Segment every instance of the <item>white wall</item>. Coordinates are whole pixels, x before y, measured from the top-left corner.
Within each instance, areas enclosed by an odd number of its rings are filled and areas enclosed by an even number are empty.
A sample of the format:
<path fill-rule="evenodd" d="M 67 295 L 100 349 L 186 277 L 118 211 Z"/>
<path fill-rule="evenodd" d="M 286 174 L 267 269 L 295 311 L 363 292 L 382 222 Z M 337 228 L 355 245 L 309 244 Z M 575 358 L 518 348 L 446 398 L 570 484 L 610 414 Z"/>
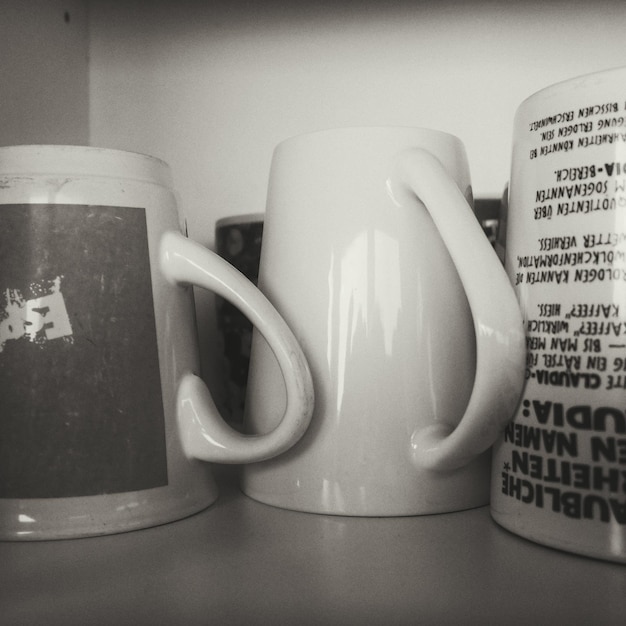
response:
<path fill-rule="evenodd" d="M 87 13 L 84 0 L 0 0 L 0 82 L 2 93 L 0 100 L 0 145 L 36 143 L 85 144 L 89 143 L 88 104 L 88 46 Z"/>
<path fill-rule="evenodd" d="M 476 197 L 499 197 L 508 176 L 514 110 L 525 97 L 548 84 L 584 73 L 624 64 L 626 57 L 626 3 L 618 0 L 579 1 L 531 0 L 514 2 L 445 0 L 383 1 L 330 0 L 320 1 L 237 0 L 191 1 L 90 0 L 90 126 L 92 144 L 148 152 L 171 163 L 192 237 L 212 247 L 215 220 L 223 215 L 263 211 L 271 153 L 278 142 L 291 135 L 321 128 L 349 125 L 401 125 L 433 127 L 457 134 L 467 146 Z M 199 311 L 203 349 L 213 349 L 211 299 L 200 296 Z"/>
<path fill-rule="evenodd" d="M 275 144 L 289 135 L 320 128 L 345 125 L 393 124 L 434 127 L 457 134 L 465 142 L 470 160 L 476 197 L 499 196 L 507 178 L 512 120 L 516 107 L 525 97 L 547 84 L 585 72 L 619 65 L 626 57 L 626 3 L 615 0 L 580 1 L 468 2 L 446 0 L 297 2 L 223 0 L 205 1 L 90 0 L 91 61 L 91 141 L 96 144 L 146 151 L 170 161 L 189 218 L 192 237 L 211 244 L 214 219 L 227 214 L 263 210 L 270 157 Z"/>

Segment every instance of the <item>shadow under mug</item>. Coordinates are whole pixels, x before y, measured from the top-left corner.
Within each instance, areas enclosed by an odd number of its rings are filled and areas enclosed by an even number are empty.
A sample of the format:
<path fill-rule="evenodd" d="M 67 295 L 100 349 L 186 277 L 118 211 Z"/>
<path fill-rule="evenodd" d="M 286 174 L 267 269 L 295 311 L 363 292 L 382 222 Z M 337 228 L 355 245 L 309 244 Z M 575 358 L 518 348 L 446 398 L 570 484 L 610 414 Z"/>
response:
<path fill-rule="evenodd" d="M 311 368 L 317 400 L 310 427 L 300 441 L 280 457 L 242 468 L 242 490 L 254 499 L 283 508 L 330 514 L 383 516 L 424 514 L 459 510 L 486 504 L 489 499 L 489 448 L 511 418 L 523 386 L 525 353 L 521 315 L 512 287 L 472 208 L 468 166 L 462 142 L 447 133 L 419 128 L 348 128 L 317 132 L 288 139 L 277 147 L 272 160 L 258 284 L 297 335 Z M 254 332 L 245 419 L 245 431 L 258 436 L 274 429 L 287 402 L 273 366 L 268 344 Z"/>
<path fill-rule="evenodd" d="M 250 281 L 220 257 L 182 235 L 169 167 L 158 159 L 129 152 L 77 146 L 16 146 L 0 148 L 0 519 L 0 539 L 50 539 L 114 533 L 155 525 L 185 517 L 210 505 L 218 494 L 207 465 L 196 459 L 235 464 L 261 460 L 284 451 L 301 437 L 311 418 L 313 394 L 309 367 L 296 339 L 272 305 Z M 248 438 L 228 426 L 218 415 L 206 385 L 200 380 L 191 286 L 212 290 L 242 310 L 272 345 L 280 366 L 281 383 L 288 389 L 289 405 L 279 426 L 265 437 Z M 201 454 L 195 454 L 199 440 L 202 444 Z"/>

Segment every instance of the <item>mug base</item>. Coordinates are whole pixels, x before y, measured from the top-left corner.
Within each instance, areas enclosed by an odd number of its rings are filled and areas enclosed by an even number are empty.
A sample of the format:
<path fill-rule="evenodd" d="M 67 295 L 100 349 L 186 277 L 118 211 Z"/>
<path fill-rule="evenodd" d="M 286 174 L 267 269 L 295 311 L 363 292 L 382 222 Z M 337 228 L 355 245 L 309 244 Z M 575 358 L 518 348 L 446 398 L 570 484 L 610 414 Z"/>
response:
<path fill-rule="evenodd" d="M 626 564 L 626 546 L 621 539 L 615 541 L 615 546 L 611 550 L 611 538 L 607 536 L 598 538 L 594 545 L 590 533 L 581 532 L 581 536 L 577 538 L 569 537 L 567 533 L 562 531 L 549 532 L 540 530 L 542 525 L 538 523 L 531 529 L 521 523 L 518 516 L 497 513 L 492 507 L 491 517 L 497 524 L 507 531 L 526 540 L 543 547 L 598 560 Z M 618 532 L 623 533 L 623 529 Z"/>
<path fill-rule="evenodd" d="M 366 499 L 359 493 L 350 493 L 345 490 L 341 493 L 321 493 L 314 497 L 310 494 L 302 493 L 281 493 L 256 489 L 242 480 L 241 491 L 252 500 L 280 509 L 315 514 L 354 517 L 402 517 L 450 513 L 482 507 L 489 504 L 490 496 L 488 488 L 477 488 L 456 492 L 454 498 L 443 498 L 437 495 L 414 494 L 408 498 L 406 493 L 392 495 L 389 490 L 382 495 L 380 490 L 377 496 L 371 495 Z"/>
<path fill-rule="evenodd" d="M 296 458 L 297 451 L 279 459 L 243 466 L 240 475 L 240 487 L 243 493 L 252 499 L 279 508 L 296 511 L 329 515 L 361 517 L 403 517 L 457 512 L 487 505 L 490 501 L 490 484 L 491 456 L 489 452 L 482 454 L 463 468 L 449 471 L 435 471 L 417 468 L 413 464 L 400 461 L 362 467 L 348 461 L 341 467 L 330 470 L 325 463 L 305 463 L 301 456 Z"/>
<path fill-rule="evenodd" d="M 213 483 L 203 494 L 171 494 L 167 487 L 145 491 L 72 498 L 38 499 L 0 499 L 0 541 L 37 541 L 73 539 L 123 533 L 161 525 L 189 517 L 211 506 L 219 498 L 217 489 Z"/>

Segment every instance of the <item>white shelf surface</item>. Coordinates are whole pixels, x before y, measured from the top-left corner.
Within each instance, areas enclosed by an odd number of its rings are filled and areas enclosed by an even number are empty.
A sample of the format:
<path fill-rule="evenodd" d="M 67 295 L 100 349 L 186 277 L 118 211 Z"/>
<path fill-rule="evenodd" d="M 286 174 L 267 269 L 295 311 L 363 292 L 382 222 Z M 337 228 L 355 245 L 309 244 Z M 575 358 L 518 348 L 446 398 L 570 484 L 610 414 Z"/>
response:
<path fill-rule="evenodd" d="M 222 496 L 212 507 L 187 519 L 154 528 L 95 538 L 40 542 L 0 542 L 0 623 L 9 625 L 142 624 L 286 624 L 310 625 L 479 624 L 622 625 L 626 614 L 626 567 L 548 549 L 511 534 L 491 521 L 488 507 L 453 514 L 398 518 L 348 518 L 291 512 L 260 504 L 238 492 L 235 467 L 215 469 Z"/>

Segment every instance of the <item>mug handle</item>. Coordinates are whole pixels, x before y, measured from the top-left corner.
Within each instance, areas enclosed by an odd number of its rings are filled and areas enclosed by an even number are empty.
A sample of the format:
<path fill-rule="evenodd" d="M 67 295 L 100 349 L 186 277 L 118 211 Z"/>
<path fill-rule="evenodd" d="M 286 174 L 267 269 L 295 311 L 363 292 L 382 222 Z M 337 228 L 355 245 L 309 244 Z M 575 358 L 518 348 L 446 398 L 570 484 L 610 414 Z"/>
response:
<path fill-rule="evenodd" d="M 312 416 L 314 399 L 312 379 L 307 361 L 293 333 L 266 297 L 244 275 L 222 258 L 199 244 L 174 231 L 168 231 L 161 238 L 159 259 L 161 270 L 168 282 L 177 286 L 193 285 L 212 291 L 239 308 L 262 334 L 275 355 L 283 376 L 287 395 L 286 409 L 281 421 L 271 432 L 261 435 L 245 435 L 228 426 L 221 416 L 204 382 L 196 375 L 189 372 L 183 374 L 177 391 L 177 411 L 179 432 L 183 449 L 188 457 L 206 461 L 225 463 L 242 463 L 262 461 L 280 454 L 297 442 L 307 429 Z"/>
<path fill-rule="evenodd" d="M 401 187 L 426 207 L 448 250 L 464 288 L 473 319 L 476 341 L 476 371 L 472 392 L 463 417 L 456 427 L 439 422 L 413 432 L 411 440 L 413 460 L 420 467 L 444 471 L 457 469 L 467 464 L 489 448 L 512 418 L 524 387 L 526 350 L 522 315 L 513 289 L 503 267 L 461 191 L 437 158 L 424 149 L 411 149 L 398 156 L 398 177 Z"/>

